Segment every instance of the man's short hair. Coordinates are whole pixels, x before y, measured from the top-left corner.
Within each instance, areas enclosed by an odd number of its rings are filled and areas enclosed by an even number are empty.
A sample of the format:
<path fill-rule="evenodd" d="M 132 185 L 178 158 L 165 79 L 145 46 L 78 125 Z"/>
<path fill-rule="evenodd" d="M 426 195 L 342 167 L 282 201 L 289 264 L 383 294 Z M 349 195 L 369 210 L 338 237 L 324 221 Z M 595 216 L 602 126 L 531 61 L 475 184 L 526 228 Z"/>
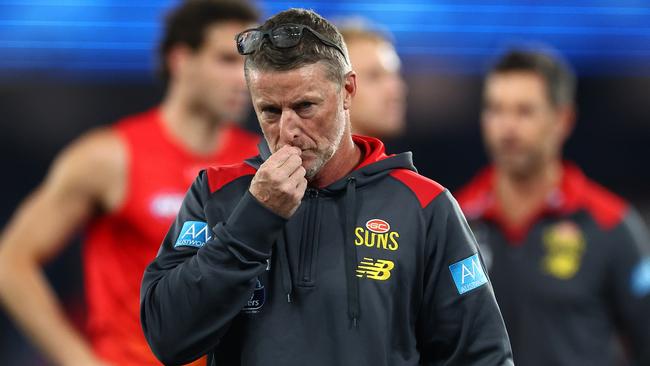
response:
<path fill-rule="evenodd" d="M 509 51 L 499 58 L 490 71 L 489 75 L 511 72 L 523 71 L 535 73 L 542 77 L 545 82 L 548 97 L 550 102 L 555 106 L 570 105 L 574 104 L 575 99 L 576 81 L 576 77 L 567 64 L 558 57 L 553 56 L 549 53 L 527 50 L 515 49 Z"/>
<path fill-rule="evenodd" d="M 246 56 L 245 69 L 247 79 L 251 69 L 265 71 L 284 71 L 291 70 L 319 62 L 325 64 L 327 77 L 341 86 L 345 76 L 351 69 L 347 48 L 342 36 L 334 25 L 315 12 L 310 10 L 293 8 L 277 14 L 270 18 L 261 26 L 260 30 L 267 31 L 284 24 L 298 24 L 308 26 L 341 48 L 345 56 L 336 49 L 323 43 L 309 31 L 305 30 L 299 44 L 295 47 L 279 49 L 275 47 L 267 40 L 263 42 L 258 50 Z"/>
<path fill-rule="evenodd" d="M 246 23 L 254 23 L 260 21 L 258 12 L 248 1 L 238 0 L 184 0 L 182 4 L 171 11 L 166 17 L 164 34 L 159 49 L 160 65 L 159 74 L 164 81 L 168 81 L 170 73 L 167 57 L 172 48 L 180 44 L 185 45 L 195 52 L 202 47 L 205 39 L 207 29 L 216 24 L 232 21 Z"/>

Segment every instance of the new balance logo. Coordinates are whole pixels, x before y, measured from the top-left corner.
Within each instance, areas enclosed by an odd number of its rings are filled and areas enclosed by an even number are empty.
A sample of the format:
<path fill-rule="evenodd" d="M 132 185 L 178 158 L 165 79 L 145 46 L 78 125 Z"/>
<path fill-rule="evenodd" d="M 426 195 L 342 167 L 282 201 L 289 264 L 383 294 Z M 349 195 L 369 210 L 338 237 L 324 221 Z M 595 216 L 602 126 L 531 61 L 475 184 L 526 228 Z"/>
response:
<path fill-rule="evenodd" d="M 206 244 L 207 241 L 211 240 L 211 233 L 206 223 L 198 221 L 186 221 L 183 225 L 179 236 L 177 240 L 174 245 L 174 247 L 184 246 L 188 246 L 195 247 L 199 248 Z"/>
<path fill-rule="evenodd" d="M 389 279 L 391 275 L 391 271 L 395 266 L 392 261 L 380 259 L 375 261 L 374 259 L 370 258 L 364 257 L 362 261 L 360 262 L 356 271 L 356 276 L 361 278 L 365 277 L 371 279 L 383 281 Z"/>

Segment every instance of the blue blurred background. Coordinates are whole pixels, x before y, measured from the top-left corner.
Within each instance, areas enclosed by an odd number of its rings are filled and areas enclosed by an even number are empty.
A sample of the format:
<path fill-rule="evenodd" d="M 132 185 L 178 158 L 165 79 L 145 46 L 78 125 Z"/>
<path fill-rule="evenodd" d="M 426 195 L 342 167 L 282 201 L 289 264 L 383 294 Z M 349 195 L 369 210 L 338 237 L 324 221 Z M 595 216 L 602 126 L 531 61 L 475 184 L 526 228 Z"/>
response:
<path fill-rule="evenodd" d="M 267 1 L 258 3 L 266 16 L 290 7 L 312 8 L 328 18 L 351 15 L 361 15 L 385 27 L 395 35 L 399 51 L 409 65 L 407 72 L 423 72 L 463 74 L 481 73 L 486 60 L 497 50 L 509 44 L 533 41 L 550 44 L 562 51 L 583 75 L 650 75 L 650 8 L 647 1 L 435 1 L 332 1 Z M 154 48 L 160 33 L 160 18 L 175 1 L 28 0 L 14 1 L 0 1 L 0 67 L 5 77 L 37 73 L 50 76 L 84 78 L 94 80 L 110 78 L 144 79 L 155 64 Z"/>
<path fill-rule="evenodd" d="M 331 19 L 360 15 L 382 26 L 394 36 L 409 89 L 408 127 L 405 137 L 387 142 L 390 151 L 413 150 L 419 170 L 455 190 L 486 162 L 478 128 L 482 74 L 496 54 L 513 45 L 543 45 L 555 48 L 566 57 L 579 76 L 578 100 L 579 114 L 577 129 L 566 148 L 566 156 L 583 167 L 587 174 L 625 197 L 648 214 L 650 196 L 650 1 L 635 0 L 587 1 L 371 1 L 332 0 L 326 1 L 256 1 L 265 16 L 292 7 L 311 8 Z M 157 42 L 161 33 L 161 18 L 178 1 L 74 0 L 0 0 L 0 166 L 4 174 L 0 182 L 0 226 L 4 225 L 17 204 L 41 180 L 57 151 L 85 130 L 155 105 L 162 95 L 162 86 L 155 78 Z M 74 245 L 48 267 L 48 273 L 68 306 L 69 313 L 79 324 L 83 318 L 79 245 Z M 0 313 L 0 365 L 45 364 Z M 247 127 L 257 129 L 252 116 Z"/>

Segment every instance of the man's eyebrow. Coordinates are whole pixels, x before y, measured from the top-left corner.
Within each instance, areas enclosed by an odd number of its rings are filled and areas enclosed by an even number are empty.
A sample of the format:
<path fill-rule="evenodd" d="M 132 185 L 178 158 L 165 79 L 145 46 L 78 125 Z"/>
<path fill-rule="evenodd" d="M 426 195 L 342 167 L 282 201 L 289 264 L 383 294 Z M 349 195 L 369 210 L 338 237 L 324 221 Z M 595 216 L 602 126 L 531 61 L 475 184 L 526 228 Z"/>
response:
<path fill-rule="evenodd" d="M 324 98 L 317 96 L 303 96 L 303 97 L 291 103 L 292 107 L 297 107 L 304 103 L 321 103 L 324 99 Z"/>
<path fill-rule="evenodd" d="M 275 104 L 271 102 L 263 101 L 258 103 L 258 107 L 262 110 L 272 108 L 280 108 Z"/>

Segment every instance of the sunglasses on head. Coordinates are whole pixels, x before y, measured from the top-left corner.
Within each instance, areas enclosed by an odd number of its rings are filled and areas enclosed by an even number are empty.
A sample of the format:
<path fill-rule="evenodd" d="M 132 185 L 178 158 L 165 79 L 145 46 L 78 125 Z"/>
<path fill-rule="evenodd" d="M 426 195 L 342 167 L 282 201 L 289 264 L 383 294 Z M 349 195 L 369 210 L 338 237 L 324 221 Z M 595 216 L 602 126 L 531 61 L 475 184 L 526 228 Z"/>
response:
<path fill-rule="evenodd" d="M 248 55 L 258 51 L 266 38 L 275 48 L 284 49 L 296 47 L 302 39 L 305 29 L 312 34 L 322 43 L 339 51 L 347 63 L 347 58 L 343 50 L 336 44 L 318 32 L 308 26 L 299 24 L 283 24 L 266 31 L 259 28 L 249 29 L 237 34 L 235 38 L 238 51 L 241 55 Z"/>

